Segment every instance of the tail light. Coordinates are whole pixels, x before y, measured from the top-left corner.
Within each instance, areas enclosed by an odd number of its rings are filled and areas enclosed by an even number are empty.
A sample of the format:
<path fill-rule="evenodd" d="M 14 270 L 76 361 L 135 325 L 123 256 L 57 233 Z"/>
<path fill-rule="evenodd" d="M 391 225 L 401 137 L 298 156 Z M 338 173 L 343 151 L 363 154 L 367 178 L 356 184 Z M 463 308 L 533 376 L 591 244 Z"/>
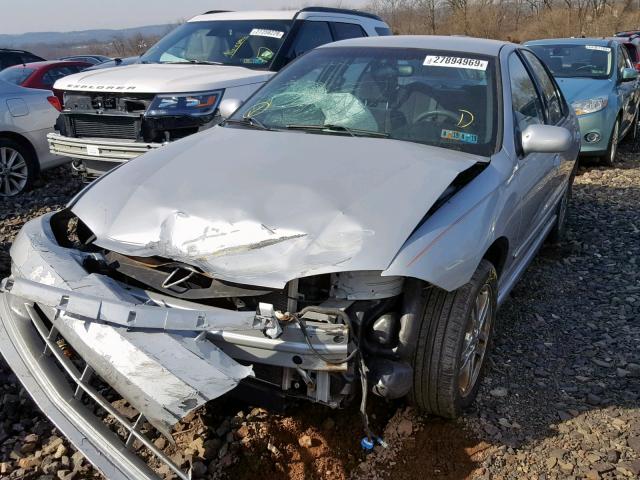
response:
<path fill-rule="evenodd" d="M 50 96 L 48 97 L 47 98 L 48 102 L 58 111 L 61 112 L 62 110 L 62 106 L 60 100 L 55 96 Z"/>
<path fill-rule="evenodd" d="M 639 73 L 640 71 L 640 62 L 635 64 L 635 68 Z"/>

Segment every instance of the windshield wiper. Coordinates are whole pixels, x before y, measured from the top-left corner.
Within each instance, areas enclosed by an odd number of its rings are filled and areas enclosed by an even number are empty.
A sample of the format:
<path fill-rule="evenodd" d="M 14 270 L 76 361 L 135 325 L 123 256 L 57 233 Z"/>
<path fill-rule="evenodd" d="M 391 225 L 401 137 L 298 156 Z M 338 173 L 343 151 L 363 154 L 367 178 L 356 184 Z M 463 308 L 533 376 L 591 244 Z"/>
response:
<path fill-rule="evenodd" d="M 179 61 L 159 62 L 162 64 L 187 64 L 208 65 L 225 65 L 224 63 L 220 62 L 209 61 L 191 60 L 182 60 L 184 61 Z"/>
<path fill-rule="evenodd" d="M 359 136 L 370 137 L 388 138 L 389 134 L 385 132 L 381 132 L 370 130 L 347 127 L 345 126 L 332 124 L 316 125 L 301 125 L 291 124 L 286 126 L 287 129 L 296 130 L 323 131 L 328 131 L 343 132 L 355 137 Z"/>
<path fill-rule="evenodd" d="M 266 126 L 260 121 L 253 117 L 248 117 L 240 119 L 228 119 L 224 120 L 223 125 L 230 124 L 247 126 L 264 130 L 271 131 L 272 129 Z"/>

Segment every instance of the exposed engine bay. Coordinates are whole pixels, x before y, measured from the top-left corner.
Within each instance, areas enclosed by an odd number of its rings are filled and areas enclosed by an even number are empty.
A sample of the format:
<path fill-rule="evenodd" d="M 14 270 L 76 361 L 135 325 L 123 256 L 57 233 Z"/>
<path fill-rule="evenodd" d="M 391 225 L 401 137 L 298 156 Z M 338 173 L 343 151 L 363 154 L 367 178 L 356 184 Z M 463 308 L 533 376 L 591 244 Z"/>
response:
<path fill-rule="evenodd" d="M 406 332 L 402 332 L 402 323 L 407 321 L 402 298 L 405 281 L 403 277 L 381 277 L 379 272 L 345 272 L 312 276 L 288 282 L 283 290 L 262 289 L 219 280 L 198 268 L 184 263 L 157 257 L 133 257 L 102 249 L 92 244 L 93 236 L 84 223 L 66 210 L 52 217 L 53 232 L 59 243 L 92 254 L 84 259 L 82 265 L 88 274 L 103 275 L 133 290 L 143 290 L 183 309 L 209 307 L 256 314 L 252 327 L 244 330 L 210 329 L 204 333 L 206 338 L 235 360 L 253 365 L 255 376 L 249 381 L 257 382 L 293 397 L 305 398 L 336 408 L 360 391 L 359 377 L 363 375 L 374 393 L 387 398 L 399 398 L 407 394 L 411 384 L 411 368 L 402 359 L 401 351 L 409 349 Z"/>

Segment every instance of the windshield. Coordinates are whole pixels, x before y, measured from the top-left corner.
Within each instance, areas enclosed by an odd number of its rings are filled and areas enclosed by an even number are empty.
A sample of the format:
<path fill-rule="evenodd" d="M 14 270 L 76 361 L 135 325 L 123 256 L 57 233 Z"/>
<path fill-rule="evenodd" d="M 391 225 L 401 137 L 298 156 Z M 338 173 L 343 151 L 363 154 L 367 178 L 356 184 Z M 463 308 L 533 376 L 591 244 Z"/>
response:
<path fill-rule="evenodd" d="M 162 39 L 141 57 L 141 63 L 196 63 L 232 65 L 263 69 L 268 69 L 290 30 L 292 21 L 286 20 L 241 20 L 233 21 L 221 20 L 219 21 L 193 22 L 185 23 Z"/>
<path fill-rule="evenodd" d="M 380 137 L 415 142 L 487 156 L 495 151 L 497 120 L 495 73 L 494 59 L 462 52 L 442 52 L 418 49 L 376 48 L 365 47 L 351 48 L 341 47 L 314 50 L 292 64 L 275 77 L 244 104 L 228 122 L 232 125 L 243 123 L 251 127 L 306 131 L 310 133 Z"/>
<path fill-rule="evenodd" d="M 0 72 L 0 79 L 5 81 L 16 85 L 20 85 L 30 77 L 35 71 L 35 69 L 26 68 L 22 67 L 15 67 L 7 69 Z"/>
<path fill-rule="evenodd" d="M 612 50 L 610 47 L 597 45 L 587 45 L 557 44 L 555 45 L 531 45 L 528 47 L 532 50 L 541 58 L 556 77 L 572 77 L 607 78 L 611 75 L 613 62 L 612 57 Z"/>

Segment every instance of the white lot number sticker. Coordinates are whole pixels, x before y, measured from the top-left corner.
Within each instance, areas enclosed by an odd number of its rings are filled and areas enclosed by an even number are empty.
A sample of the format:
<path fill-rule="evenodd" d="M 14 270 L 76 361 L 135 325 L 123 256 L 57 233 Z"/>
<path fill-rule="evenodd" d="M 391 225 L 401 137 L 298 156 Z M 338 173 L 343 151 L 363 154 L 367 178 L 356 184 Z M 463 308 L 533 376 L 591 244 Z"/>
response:
<path fill-rule="evenodd" d="M 608 47 L 599 46 L 591 45 L 586 45 L 585 48 L 589 50 L 595 50 L 599 51 L 610 52 L 612 48 Z"/>
<path fill-rule="evenodd" d="M 447 56 L 428 55 L 425 59 L 423 65 L 428 66 L 434 66 L 455 68 L 481 70 L 486 71 L 489 61 L 470 58 Z"/>
<path fill-rule="evenodd" d="M 85 148 L 87 149 L 87 154 L 93 156 L 100 156 L 100 151 L 98 147 L 97 146 L 93 146 L 89 145 Z"/>
<path fill-rule="evenodd" d="M 280 39 L 283 37 L 285 32 L 273 30 L 266 29 L 262 29 L 254 28 L 250 33 L 251 36 L 259 36 L 275 38 Z"/>

